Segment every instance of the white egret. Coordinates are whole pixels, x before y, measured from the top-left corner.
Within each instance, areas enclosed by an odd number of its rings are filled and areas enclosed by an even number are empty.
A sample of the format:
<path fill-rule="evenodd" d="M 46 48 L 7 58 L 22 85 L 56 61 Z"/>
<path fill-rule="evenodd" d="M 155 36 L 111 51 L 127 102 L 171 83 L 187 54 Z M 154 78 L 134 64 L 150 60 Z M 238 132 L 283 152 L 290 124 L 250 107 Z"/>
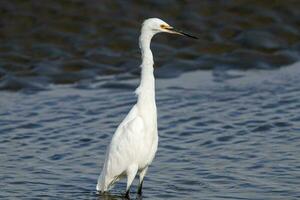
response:
<path fill-rule="evenodd" d="M 127 177 L 126 197 L 129 198 L 129 193 L 130 187 L 136 175 L 139 175 L 139 181 L 138 194 L 141 195 L 143 182 L 146 172 L 154 157 L 157 150 L 158 142 L 157 119 L 155 96 L 155 81 L 153 71 L 153 56 L 150 47 L 150 43 L 153 36 L 158 33 L 164 32 L 188 36 L 197 39 L 197 38 L 183 32 L 176 30 L 165 22 L 157 18 L 151 18 L 144 21 L 141 30 L 141 34 L 139 38 L 139 44 L 142 56 L 141 73 L 141 79 L 140 84 L 136 91 L 138 97 L 137 102 L 132 108 L 128 114 L 115 131 L 110 144 L 107 149 L 106 156 L 103 168 L 98 180 L 96 188 L 98 192 L 104 192 L 110 189 L 113 184 L 120 179 Z"/>

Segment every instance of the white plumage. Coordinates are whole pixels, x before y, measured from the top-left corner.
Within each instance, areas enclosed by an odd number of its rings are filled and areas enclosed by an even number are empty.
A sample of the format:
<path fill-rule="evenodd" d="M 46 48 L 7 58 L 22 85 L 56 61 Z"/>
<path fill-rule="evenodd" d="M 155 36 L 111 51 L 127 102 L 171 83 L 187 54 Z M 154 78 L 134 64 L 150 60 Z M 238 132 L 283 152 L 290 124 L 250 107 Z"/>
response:
<path fill-rule="evenodd" d="M 173 33 L 193 37 L 182 32 L 176 30 L 160 19 L 154 18 L 149 19 L 145 20 L 142 26 L 141 33 L 139 40 L 142 55 L 141 74 L 141 81 L 139 86 L 136 91 L 138 98 L 137 102 L 133 107 L 125 118 L 118 127 L 108 147 L 104 164 L 102 171 L 99 177 L 96 189 L 101 192 L 109 190 L 112 185 L 121 178 L 127 177 L 126 197 L 128 197 L 130 187 L 136 175 L 140 177 L 138 193 L 141 194 L 143 180 L 148 168 L 152 161 L 157 150 L 158 142 L 157 121 L 157 117 L 155 97 L 155 81 L 153 71 L 153 56 L 150 47 L 150 43 L 152 38 L 156 33 L 163 32 Z"/>

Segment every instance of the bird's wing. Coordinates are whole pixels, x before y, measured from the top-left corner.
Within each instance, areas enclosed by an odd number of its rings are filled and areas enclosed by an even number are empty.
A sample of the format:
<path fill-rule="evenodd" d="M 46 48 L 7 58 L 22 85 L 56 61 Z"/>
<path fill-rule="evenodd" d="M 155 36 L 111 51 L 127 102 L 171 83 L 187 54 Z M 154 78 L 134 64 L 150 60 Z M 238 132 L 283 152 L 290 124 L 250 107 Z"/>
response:
<path fill-rule="evenodd" d="M 110 182 L 109 180 L 114 180 L 118 176 L 122 176 L 122 175 L 130 164 L 134 158 L 136 151 L 139 147 L 137 145 L 141 139 L 144 128 L 144 124 L 142 118 L 138 115 L 138 111 L 136 106 L 134 106 L 122 122 L 118 127 L 113 137 L 107 152 L 104 167 L 102 173 L 102 178 L 106 179 L 105 183 L 106 182 Z M 108 183 L 106 184 L 112 184 Z"/>

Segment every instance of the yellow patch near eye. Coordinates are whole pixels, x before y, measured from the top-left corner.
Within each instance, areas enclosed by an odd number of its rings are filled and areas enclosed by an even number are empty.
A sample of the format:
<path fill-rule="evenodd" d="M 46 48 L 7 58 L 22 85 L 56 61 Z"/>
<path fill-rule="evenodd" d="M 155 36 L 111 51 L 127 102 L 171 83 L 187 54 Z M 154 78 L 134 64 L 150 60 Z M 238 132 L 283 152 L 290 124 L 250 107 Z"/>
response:
<path fill-rule="evenodd" d="M 165 29 L 169 26 L 167 26 L 163 24 L 162 24 L 159 26 L 163 29 Z"/>

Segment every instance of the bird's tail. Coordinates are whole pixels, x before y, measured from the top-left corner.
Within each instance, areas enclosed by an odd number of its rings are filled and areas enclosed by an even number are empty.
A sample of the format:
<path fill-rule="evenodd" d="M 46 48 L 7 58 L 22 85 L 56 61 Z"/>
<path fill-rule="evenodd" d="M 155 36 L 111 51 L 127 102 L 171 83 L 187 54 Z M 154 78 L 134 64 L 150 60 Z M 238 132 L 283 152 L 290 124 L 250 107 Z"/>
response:
<path fill-rule="evenodd" d="M 100 187 L 104 184 L 101 184 L 101 174 L 98 179 L 98 180 L 97 184 L 96 189 L 98 192 L 105 192 L 103 191 L 102 191 L 102 187 Z"/>
<path fill-rule="evenodd" d="M 109 184 L 106 182 L 110 179 L 107 176 L 107 171 L 108 153 L 106 153 L 106 157 L 103 168 L 99 177 L 98 178 L 96 189 L 98 191 L 102 193 L 108 190 L 109 188 Z"/>
<path fill-rule="evenodd" d="M 102 172 L 99 177 L 98 180 L 97 187 L 96 185 L 96 190 L 102 193 L 103 193 L 109 190 L 113 187 L 114 183 L 119 180 L 119 177 L 117 177 L 113 179 L 111 179 L 105 176 L 106 175 Z"/>
<path fill-rule="evenodd" d="M 104 192 L 107 190 L 105 186 L 105 181 L 103 177 L 102 173 L 101 173 L 98 179 L 97 186 L 96 185 L 96 190 L 103 193 Z"/>

